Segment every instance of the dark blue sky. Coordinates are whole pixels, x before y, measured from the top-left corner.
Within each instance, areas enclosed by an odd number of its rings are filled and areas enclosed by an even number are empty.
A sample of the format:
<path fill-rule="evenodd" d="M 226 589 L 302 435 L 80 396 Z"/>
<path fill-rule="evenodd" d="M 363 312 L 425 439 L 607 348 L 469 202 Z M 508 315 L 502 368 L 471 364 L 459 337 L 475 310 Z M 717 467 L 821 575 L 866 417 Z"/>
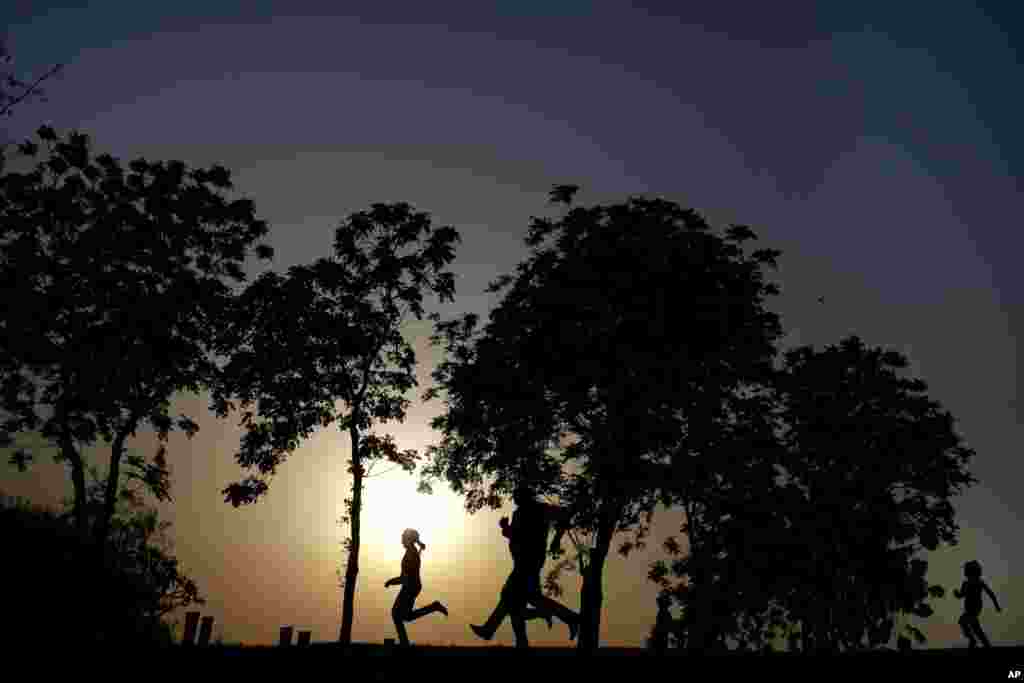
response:
<path fill-rule="evenodd" d="M 337 219 L 374 201 L 408 200 L 462 231 L 458 309 L 487 313 L 486 282 L 518 263 L 529 215 L 544 213 L 547 187 L 563 181 L 583 185 L 582 201 L 620 199 L 632 192 L 659 194 L 708 212 L 712 219 L 750 224 L 769 246 L 782 248 L 779 308 L 792 343 L 826 344 L 850 332 L 906 353 L 979 455 L 974 468 L 982 483 L 960 501 L 964 543 L 933 556 L 931 579 L 952 587 L 965 560 L 978 556 L 1008 611 L 990 618 L 996 640 L 1024 642 L 1024 623 L 1011 607 L 1024 591 L 1009 581 L 1024 558 L 1017 547 L 1024 409 L 1019 399 L 1023 371 L 1017 358 L 1024 329 L 1024 278 L 1020 270 L 1023 156 L 1019 19 L 1007 3 L 937 7 L 932 3 L 688 3 L 683 17 L 674 2 L 602 3 L 572 2 L 344 3 L 350 14 L 338 14 L 338 2 L 21 3 L 6 20 L 17 61 L 28 73 L 67 61 L 66 74 L 49 86 L 50 102 L 23 108 L 8 124 L 10 135 L 24 135 L 41 120 L 91 133 L 98 148 L 129 158 L 140 155 L 226 164 L 272 227 L 276 270 L 325 254 Z M 244 538 L 254 521 L 291 515 L 284 493 L 244 516 L 219 504 L 216 492 L 232 471 L 232 430 L 210 418 L 196 441 L 179 443 L 178 489 L 199 492 L 170 511 L 182 538 L 203 525 L 182 506 L 225 517 L 223 537 Z M 606 638 L 638 643 L 650 615 L 634 606 L 654 599 L 642 577 L 645 556 L 622 563 L 619 594 L 609 597 Z M 185 547 L 181 552 L 202 569 L 226 621 L 256 621 L 230 593 L 227 566 Z M 312 580 L 307 597 L 312 620 L 336 630 L 333 592 Z M 927 627 L 935 645 L 957 642 L 956 603 L 949 597 Z M 3 488 L 53 492 L 61 472 L 51 469 L 23 477 L 2 473 Z M 427 423 L 439 406 L 421 407 L 397 433 L 421 448 L 433 439 Z M 464 523 L 466 533 L 506 561 L 484 513 Z M 339 476 L 308 513 L 332 521 L 344 476 Z M 324 479 L 322 471 L 289 462 L 296 491 Z M 385 604 L 381 619 L 368 612 L 366 638 L 389 637 Z M 243 637 L 270 640 L 276 625 L 270 616 Z M 440 638 L 463 641 L 466 619 L 453 619 Z M 325 558 L 276 572 L 320 572 Z M 465 609 L 480 614 L 487 599 L 467 599 Z M 436 356 L 423 346 L 424 382 Z M 360 587 L 368 606 L 381 591 Z M 483 592 L 495 595 L 501 579 L 495 575 Z M 216 453 L 211 466 L 196 444 Z"/>

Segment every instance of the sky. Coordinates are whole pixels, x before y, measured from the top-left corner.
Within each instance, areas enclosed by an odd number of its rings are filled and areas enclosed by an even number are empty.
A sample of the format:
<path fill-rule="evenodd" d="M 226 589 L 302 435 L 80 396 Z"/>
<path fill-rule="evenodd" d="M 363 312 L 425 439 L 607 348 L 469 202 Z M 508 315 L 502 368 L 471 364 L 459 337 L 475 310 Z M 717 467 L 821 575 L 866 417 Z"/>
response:
<path fill-rule="evenodd" d="M 334 229 L 345 216 L 378 201 L 407 201 L 463 234 L 453 268 L 459 275 L 455 303 L 431 307 L 446 316 L 472 311 L 484 317 L 497 300 L 483 288 L 527 256 L 522 241 L 531 216 L 548 214 L 547 192 L 554 183 L 577 183 L 580 203 L 618 201 L 634 194 L 660 196 L 700 210 L 717 224 L 748 223 L 767 247 L 782 249 L 774 309 L 781 314 L 787 345 L 834 343 L 847 334 L 905 353 L 977 454 L 971 469 L 981 482 L 954 502 L 962 529 L 959 546 L 930 553 L 929 580 L 950 590 L 960 584 L 962 562 L 977 558 L 1005 610 L 986 609 L 982 621 L 994 643 L 1024 645 L 1024 585 L 1011 579 L 1024 561 L 1019 539 L 1022 424 L 1020 345 L 1024 332 L 1024 277 L 1021 272 L 1024 154 L 1021 36 L 1010 3 L 771 3 L 687 3 L 685 16 L 670 2 L 287 2 L 66 3 L 37 0 L 0 11 L 20 71 L 37 74 L 53 63 L 67 63 L 62 76 L 48 84 L 48 102 L 24 106 L 5 124 L 7 136 L 25 137 L 41 122 L 89 133 L 96 149 L 122 158 L 181 159 L 194 166 L 221 162 L 270 227 L 276 271 L 329 254 Z M 176 433 L 168 443 L 175 501 L 158 507 L 173 524 L 176 554 L 209 599 L 202 612 L 215 617 L 214 637 L 254 644 L 275 642 L 280 625 L 312 630 L 314 641 L 336 639 L 340 622 L 340 518 L 348 486 L 348 438 L 329 428 L 304 443 L 279 470 L 264 501 L 235 510 L 218 492 L 245 474 L 234 462 L 240 431 L 233 420 L 217 420 L 200 396 L 179 396 L 172 407 L 197 419 L 202 429 L 191 441 Z M 383 582 L 399 573 L 402 529 L 415 526 L 424 540 L 422 604 L 440 598 L 451 612 L 408 625 L 412 642 L 478 645 L 468 628 L 491 612 L 511 564 L 497 521 L 512 508 L 467 515 L 460 498 L 441 486 L 432 496 L 417 495 L 414 478 L 394 471 L 368 481 L 353 639 L 378 642 L 395 635 L 389 612 L 396 593 Z M 646 550 L 608 561 L 602 643 L 638 647 L 654 620 L 656 587 L 645 578 L 664 537 L 678 529 L 678 513 L 663 511 Z M 49 504 L 71 494 L 64 469 L 44 459 L 26 474 L 0 463 L 0 490 Z M 423 449 L 440 438 L 428 425 L 444 403 L 415 401 L 405 423 L 383 425 L 401 447 Z M 961 646 L 958 600 L 947 596 L 921 625 L 932 647 Z M 428 344 L 429 324 L 413 322 L 405 329 L 417 352 L 421 392 L 440 353 Z M 565 627 L 530 623 L 532 644 L 568 645 Z M 129 447 L 147 455 L 157 448 L 152 432 L 141 432 Z M 563 601 L 578 610 L 579 578 L 569 576 Z M 507 622 L 493 642 L 512 645 Z"/>

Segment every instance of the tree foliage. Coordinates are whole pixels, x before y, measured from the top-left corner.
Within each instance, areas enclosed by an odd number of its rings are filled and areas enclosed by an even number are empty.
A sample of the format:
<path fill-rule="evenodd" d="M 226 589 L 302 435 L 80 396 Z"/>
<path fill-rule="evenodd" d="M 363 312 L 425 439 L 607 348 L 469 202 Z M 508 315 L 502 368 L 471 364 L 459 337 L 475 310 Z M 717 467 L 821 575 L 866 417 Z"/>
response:
<path fill-rule="evenodd" d="M 178 609 L 205 602 L 194 580 L 183 573 L 168 538 L 170 522 L 160 521 L 157 511 L 142 504 L 142 491 L 126 484 L 106 542 L 105 563 L 101 568 L 90 562 L 93 539 L 78 534 L 70 516 L 14 498 L 0 501 L 0 521 L 6 546 L 12 550 L 11 561 L 4 564 L 4 585 L 14 588 L 10 618 L 19 628 L 14 641 L 31 640 L 37 644 L 41 633 L 50 633 L 57 622 L 64 637 L 95 643 L 170 645 L 172 631 L 168 618 Z M 102 512 L 104 483 L 97 478 L 90 487 L 93 512 Z"/>
<path fill-rule="evenodd" d="M 858 337 L 850 337 L 820 352 L 806 346 L 788 352 L 774 383 L 772 418 L 776 423 L 774 446 L 739 450 L 748 463 L 767 455 L 777 472 L 764 472 L 751 483 L 763 502 L 736 494 L 731 486 L 714 487 L 730 506 L 730 513 L 721 515 L 708 498 L 683 530 L 691 534 L 689 553 L 670 543 L 676 595 L 689 611 L 699 604 L 701 588 L 692 589 L 696 564 L 708 562 L 712 598 L 719 600 L 716 613 L 725 617 L 718 631 L 741 642 L 763 642 L 783 633 L 786 625 L 797 625 L 804 649 L 854 650 L 887 644 L 901 615 L 925 618 L 933 612 L 927 601 L 945 592 L 926 581 L 927 562 L 919 555 L 956 542 L 958 529 L 950 500 L 976 481 L 965 468 L 973 454 L 956 432 L 953 417 L 926 394 L 926 383 L 906 376 L 907 360 L 896 352 L 866 347 Z M 663 561 L 655 567 L 651 577 L 668 587 L 669 569 Z M 906 629 L 921 643 L 922 633 L 909 625 Z"/>
<path fill-rule="evenodd" d="M 743 244 L 756 236 L 746 226 L 733 226 L 718 235 L 698 213 L 661 199 L 632 198 L 620 204 L 571 208 L 559 219 L 533 219 L 526 240 L 532 255 L 512 274 L 493 282 L 489 292 L 507 291 L 482 332 L 476 330 L 477 318 L 469 316 L 439 324 L 435 340 L 445 343 L 448 357 L 434 375 L 438 384 L 426 397 L 445 392 L 448 408 L 433 424 L 445 434 L 426 473 L 428 481 L 441 478 L 467 497 L 467 510 L 498 504 L 517 478 L 527 477 L 572 510 L 572 530 L 592 540 L 579 559 L 584 575 L 582 650 L 597 647 L 603 566 L 614 535 L 627 530 L 635 534 L 619 550 L 625 554 L 642 543 L 658 497 L 676 474 L 668 468 L 668 447 L 677 443 L 688 419 L 711 412 L 745 378 L 760 378 L 770 371 L 779 321 L 763 307 L 765 299 L 777 290 L 763 278 L 763 269 L 773 265 L 778 252 L 764 249 L 746 253 Z M 555 187 L 551 199 L 569 205 L 575 191 L 573 185 Z"/>
<path fill-rule="evenodd" d="M 966 468 L 974 452 L 963 444 L 952 415 L 927 396 L 927 385 L 922 380 L 902 376 L 908 361 L 896 352 L 866 347 L 858 337 L 851 337 L 818 353 L 806 347 L 789 352 L 779 384 L 786 422 L 785 443 L 791 456 L 785 467 L 788 483 L 803 495 L 793 497 L 793 515 L 816 542 L 804 556 L 815 561 L 803 573 L 811 575 L 804 585 L 816 587 L 815 636 L 820 646 L 854 648 L 889 641 L 895 613 L 928 617 L 932 612 L 927 599 L 942 596 L 942 589 L 925 582 L 927 563 L 917 555 L 957 541 L 958 529 L 951 500 L 975 481 Z"/>
<path fill-rule="evenodd" d="M 267 225 L 253 216 L 253 203 L 246 199 L 230 201 L 223 194 L 232 187 L 228 170 L 220 166 L 190 170 L 182 161 L 152 162 L 139 158 L 123 168 L 119 160 L 107 154 L 93 155 L 88 136 L 74 131 L 61 140 L 53 129 L 44 126 L 37 131 L 38 142 L 27 141 L 18 148 L 30 160 L 45 155 L 31 171 L 0 175 L 0 284 L 11 302 L 0 321 L 0 369 L 5 446 L 20 432 L 38 432 L 58 448 L 57 460 L 70 466 L 79 530 L 85 532 L 86 480 L 81 447 L 102 439 L 111 445 L 104 513 L 96 517 L 93 531 L 98 543 L 106 536 L 116 502 L 120 468 L 127 464 L 161 501 L 170 497 L 164 446 L 151 461 L 123 460 L 126 440 L 147 423 L 164 442 L 174 428 L 193 436 L 199 427 L 189 416 L 170 416 L 170 400 L 177 391 L 195 392 L 210 384 L 217 368 L 209 352 L 232 293 L 230 283 L 245 281 L 242 265 L 253 244 L 268 233 Z M 32 453 L 21 451 L 12 460 L 23 468 L 30 463 Z M 273 250 L 261 243 L 254 251 L 259 258 L 270 259 Z"/>
<path fill-rule="evenodd" d="M 373 462 L 388 461 L 411 472 L 418 456 L 414 450 L 400 451 L 393 438 L 369 433 L 374 424 L 404 419 L 409 401 L 405 394 L 416 385 L 414 352 L 402 333 L 403 320 L 424 318 L 423 291 L 431 291 L 444 302 L 454 299 L 454 274 L 444 269 L 453 260 L 458 234 L 452 226 L 433 228 L 428 214 L 415 211 L 407 204 L 374 204 L 370 210 L 354 213 L 335 231 L 334 256 L 289 269 L 287 275 L 265 274 L 243 292 L 225 322 L 220 347 L 230 358 L 214 396 L 214 409 L 223 417 L 240 404 L 244 433 L 236 459 L 241 466 L 257 473 L 224 489 L 225 500 L 237 506 L 254 502 L 269 489 L 266 479 L 311 434 L 334 423 L 351 438 L 352 497 L 346 500 L 346 521 L 351 527 L 340 639 L 347 644 L 351 636 L 352 608 L 358 565 L 362 482 Z"/>
<path fill-rule="evenodd" d="M 687 647 L 695 652 L 722 647 L 727 634 L 744 647 L 759 648 L 769 641 L 775 629 L 781 626 L 779 610 L 769 608 L 778 582 L 777 568 L 765 559 L 777 550 L 778 526 L 782 521 L 777 490 L 777 467 L 784 453 L 776 438 L 771 390 L 763 384 L 750 384 L 720 402 L 718 411 L 691 422 L 671 456 L 676 474 L 664 502 L 682 511 L 683 519 L 680 530 L 686 541 L 686 551 L 674 537 L 667 538 L 664 547 L 673 559 L 670 573 L 685 580 L 672 584 L 667 580 L 669 568 L 663 560 L 654 566 L 650 575 L 684 607 L 683 621 L 687 631 Z"/>

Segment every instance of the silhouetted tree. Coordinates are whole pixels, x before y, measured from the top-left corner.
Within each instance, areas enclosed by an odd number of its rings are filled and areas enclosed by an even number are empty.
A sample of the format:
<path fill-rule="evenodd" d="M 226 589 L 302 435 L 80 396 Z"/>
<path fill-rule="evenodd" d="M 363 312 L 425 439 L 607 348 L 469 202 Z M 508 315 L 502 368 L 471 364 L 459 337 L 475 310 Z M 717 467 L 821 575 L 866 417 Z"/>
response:
<path fill-rule="evenodd" d="M 115 641 L 119 644 L 171 644 L 172 630 L 165 617 L 178 608 L 205 603 L 194 581 L 182 573 L 165 535 L 171 523 L 159 521 L 157 511 L 145 507 L 137 497 L 125 496 L 112 523 L 105 563 L 101 568 L 91 562 L 92 538 L 79 535 L 70 516 L 18 499 L 0 498 L 0 525 L 10 561 L 4 563 L 3 578 L 11 593 L 7 603 L 10 622 L 17 625 L 15 640 L 38 640 L 42 633 L 52 632 L 54 624 L 59 624 L 60 640 Z M 101 496 L 104 484 L 99 480 L 91 490 Z M 94 509 L 102 511 L 101 499 Z"/>
<path fill-rule="evenodd" d="M 784 522 L 775 495 L 781 483 L 777 471 L 785 452 L 776 435 L 777 425 L 770 384 L 751 384 L 722 398 L 713 414 L 691 411 L 691 419 L 672 455 L 677 477 L 664 502 L 682 509 L 683 521 L 680 530 L 686 541 L 686 552 L 674 537 L 667 538 L 664 546 L 673 560 L 670 573 L 683 579 L 673 585 L 668 579 L 670 569 L 663 560 L 655 563 L 649 576 L 683 606 L 688 648 L 699 652 L 722 646 L 727 635 L 743 647 L 760 648 L 771 639 L 774 631 L 784 625 L 782 612 L 771 605 L 780 590 L 774 554 Z"/>
<path fill-rule="evenodd" d="M 229 283 L 246 280 L 241 268 L 251 244 L 268 233 L 266 224 L 254 218 L 251 200 L 227 201 L 222 192 L 231 189 L 230 174 L 224 167 L 189 170 L 183 162 L 132 161 L 127 171 L 110 154 L 92 155 L 88 136 L 74 132 L 61 140 L 49 126 L 38 129 L 39 144 L 27 141 L 18 150 L 33 159 L 45 148 L 49 156 L 29 172 L 0 175 L 0 284 L 8 304 L 0 321 L 0 408 L 4 413 L 0 437 L 7 446 L 18 433 L 37 432 L 57 447 L 57 460 L 69 466 L 74 493 L 74 512 L 81 535 L 88 531 L 86 465 L 80 448 L 102 439 L 111 445 L 102 512 L 93 518 L 92 533 L 102 554 L 117 499 L 121 468 L 127 465 L 160 501 L 169 499 L 169 482 L 163 443 L 152 460 L 125 456 L 125 443 L 144 423 L 154 427 L 162 443 L 176 427 L 193 436 L 199 426 L 187 416 L 170 417 L 169 401 L 176 392 L 197 391 L 212 380 L 217 368 L 209 350 L 232 293 Z M 10 459 L 22 469 L 31 462 L 32 453 L 18 449 Z M 269 260 L 271 247 L 258 245 L 255 255 Z"/>
<path fill-rule="evenodd" d="M 900 353 L 867 347 L 855 335 L 818 353 L 807 346 L 787 353 L 779 384 L 786 428 L 784 438 L 790 456 L 785 468 L 788 480 L 803 497 L 787 497 L 794 507 L 786 511 L 807 542 L 804 569 L 814 577 L 803 584 L 817 608 L 809 620 L 818 646 L 849 649 L 889 642 L 896 613 L 930 616 L 929 597 L 942 597 L 944 590 L 925 581 L 927 562 L 916 555 L 957 541 L 958 527 L 950 500 L 976 481 L 966 468 L 975 451 L 963 445 L 951 414 L 927 396 L 925 381 L 902 376 L 909 363 Z M 922 634 L 910 629 L 920 641 Z"/>
<path fill-rule="evenodd" d="M 429 214 L 414 211 L 408 204 L 374 204 L 371 210 L 354 213 L 335 231 L 334 257 L 291 268 L 285 277 L 270 272 L 257 280 L 241 295 L 232 318 L 225 321 L 224 352 L 231 354 L 220 389 L 214 392 L 214 408 L 222 417 L 234 408 L 233 399 L 241 400 L 245 432 L 236 459 L 244 468 L 255 468 L 263 475 L 271 474 L 302 441 L 318 428 L 337 422 L 340 432 L 350 435 L 352 487 L 345 520 L 351 526 L 339 641 L 350 643 L 359 557 L 363 482 L 373 462 L 387 460 L 411 472 L 418 454 L 413 450 L 399 451 L 392 437 L 369 433 L 375 423 L 404 419 L 409 402 L 404 395 L 416 385 L 414 351 L 402 335 L 401 324 L 411 315 L 423 319 L 423 290 L 434 292 L 444 302 L 454 297 L 454 274 L 442 269 L 453 260 L 458 234 L 453 227 L 432 228 Z M 253 475 L 224 489 L 226 500 L 236 506 L 256 501 L 267 489 L 266 480 Z"/>
<path fill-rule="evenodd" d="M 169 624 L 163 620 L 176 611 L 194 604 L 205 604 L 194 580 L 180 571 L 178 560 L 173 556 L 173 542 L 170 535 L 171 521 L 160 521 L 158 509 L 145 504 L 145 494 L 153 489 L 135 470 L 122 471 L 122 479 L 107 541 L 110 550 L 105 563 L 107 575 L 118 577 L 126 610 L 133 615 L 139 633 L 167 635 Z M 88 488 L 88 509 L 91 517 L 105 514 L 106 478 L 94 467 L 89 467 L 90 481 Z M 128 455 L 125 460 L 132 461 L 139 456 Z M 69 508 L 74 501 L 64 501 Z"/>
<path fill-rule="evenodd" d="M 433 424 L 445 434 L 426 473 L 426 481 L 442 478 L 466 497 L 468 511 L 499 505 L 518 477 L 531 477 L 572 512 L 571 530 L 588 540 L 578 562 L 583 573 L 581 651 L 598 647 L 604 566 L 614 535 L 623 531 L 634 535 L 618 549 L 624 555 L 643 543 L 658 497 L 686 469 L 672 466 L 668 447 L 678 442 L 690 412 L 707 413 L 746 378 L 758 378 L 770 371 L 779 324 L 775 315 L 764 310 L 763 299 L 776 290 L 763 279 L 762 268 L 773 265 L 777 252 L 762 249 L 745 255 L 742 244 L 755 236 L 747 226 L 732 226 L 719 237 L 698 213 L 660 199 L 632 198 L 621 204 L 571 209 L 558 220 L 534 219 L 525 242 L 533 250 L 514 277 L 508 274 L 489 286 L 490 293 L 509 288 L 481 334 L 474 315 L 439 324 L 435 339 L 446 339 L 448 357 L 433 376 L 438 384 L 426 397 L 446 391 L 448 408 Z M 568 205 L 576 188 L 562 185 L 552 191 L 552 200 Z"/>
<path fill-rule="evenodd" d="M 720 593 L 719 613 L 747 618 L 725 625 L 729 635 L 764 639 L 780 633 L 782 624 L 799 624 L 804 650 L 854 650 L 888 643 L 898 615 L 930 616 L 929 598 L 942 597 L 944 590 L 926 582 L 927 562 L 917 556 L 922 551 L 956 543 L 957 527 L 950 499 L 976 481 L 965 469 L 974 452 L 962 444 L 951 415 L 926 396 L 925 382 L 901 376 L 908 363 L 899 353 L 867 347 L 855 336 L 818 352 L 806 346 L 789 352 L 775 382 L 777 440 L 783 458 L 769 457 L 781 471 L 776 478 L 760 477 L 762 501 L 734 496 L 732 488 L 723 488 L 734 514 L 704 520 L 706 528 L 718 538 L 715 557 L 728 589 Z M 701 589 L 688 593 L 692 571 L 685 557 L 673 563 L 672 574 L 685 579 L 677 592 L 685 604 L 693 604 Z M 909 624 L 905 629 L 922 643 L 925 636 Z M 663 579 L 667 573 L 663 564 L 653 573 Z M 748 458 L 757 461 L 757 452 L 747 449 Z M 757 598 L 744 604 L 746 594 Z"/>

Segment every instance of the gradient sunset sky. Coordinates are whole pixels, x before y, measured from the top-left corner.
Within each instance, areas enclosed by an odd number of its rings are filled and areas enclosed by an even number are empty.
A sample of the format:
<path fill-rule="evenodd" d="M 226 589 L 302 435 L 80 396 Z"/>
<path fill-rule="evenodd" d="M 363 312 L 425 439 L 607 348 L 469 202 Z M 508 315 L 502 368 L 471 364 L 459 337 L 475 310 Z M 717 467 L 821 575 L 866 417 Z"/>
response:
<path fill-rule="evenodd" d="M 24 106 L 5 124 L 7 135 L 21 139 L 42 122 L 91 134 L 96 149 L 122 158 L 181 159 L 192 165 L 224 164 L 270 226 L 276 271 L 329 254 L 337 222 L 376 201 L 407 201 L 460 231 L 456 303 L 432 308 L 447 316 L 470 311 L 485 316 L 497 299 L 483 288 L 527 255 L 522 242 L 530 216 L 548 213 L 547 192 L 554 183 L 579 184 L 581 203 L 624 200 L 630 194 L 658 195 L 704 211 L 713 221 L 749 223 L 767 247 L 782 249 L 775 306 L 788 333 L 785 345 L 834 343 L 847 334 L 905 353 L 978 455 L 971 469 L 982 482 L 955 503 L 962 528 L 960 546 L 930 554 L 929 579 L 950 589 L 960 584 L 962 562 L 978 558 L 1005 611 L 984 610 L 982 621 L 995 644 L 1024 644 L 1024 586 L 1020 577 L 1024 422 L 1018 354 L 1024 334 L 1024 277 L 1021 273 L 1024 154 L 1020 22 L 998 3 L 624 2 L 266 2 L 82 3 L 33 0 L 0 11 L 19 69 L 31 74 L 65 61 L 64 75 L 48 85 L 49 102 Z M 159 509 L 173 523 L 177 554 L 210 601 L 204 609 L 227 641 L 270 644 L 283 623 L 313 631 L 313 641 L 336 639 L 340 622 L 338 519 L 348 487 L 348 440 L 332 428 L 309 440 L 281 467 L 264 501 L 238 510 L 223 502 L 219 489 L 244 475 L 232 459 L 240 434 L 234 420 L 216 420 L 205 397 L 183 396 L 173 406 L 202 425 L 193 441 L 176 433 L 168 443 L 175 500 Z M 497 521 L 512 508 L 469 516 L 447 488 L 419 496 L 413 477 L 394 472 L 368 482 L 354 640 L 378 642 L 395 634 L 389 611 L 397 590 L 382 585 L 399 571 L 401 529 L 415 526 L 424 540 L 422 604 L 440 598 L 452 615 L 429 617 L 408 626 L 413 643 L 479 644 L 467 627 L 488 615 L 512 564 Z M 656 588 L 645 577 L 664 537 L 678 529 L 679 513 L 663 511 L 646 551 L 609 559 L 602 633 L 605 645 L 640 645 L 654 619 Z M 381 426 L 404 448 L 424 448 L 439 438 L 428 425 L 444 404 L 419 402 L 438 357 L 425 322 L 407 327 L 419 358 L 420 385 L 406 423 Z M 55 505 L 72 491 L 65 471 L 45 458 L 24 475 L 4 463 L 0 468 L 2 491 Z M 934 602 L 936 614 L 922 624 L 932 647 L 960 646 L 959 602 L 950 596 Z M 531 640 L 537 645 L 568 645 L 565 627 L 530 623 Z M 564 581 L 568 606 L 579 608 L 578 576 Z M 148 456 L 157 446 L 147 430 L 130 447 Z M 494 642 L 513 643 L 507 623 Z"/>

